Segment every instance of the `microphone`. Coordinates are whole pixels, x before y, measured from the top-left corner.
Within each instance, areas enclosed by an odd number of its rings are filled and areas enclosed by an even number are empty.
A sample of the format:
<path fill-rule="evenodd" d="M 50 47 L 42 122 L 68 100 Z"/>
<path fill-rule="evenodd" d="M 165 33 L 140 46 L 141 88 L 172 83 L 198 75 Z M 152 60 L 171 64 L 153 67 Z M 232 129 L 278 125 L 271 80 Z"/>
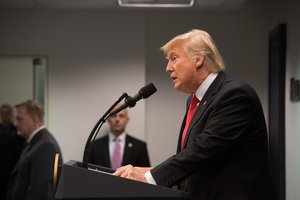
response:
<path fill-rule="evenodd" d="M 116 114 L 122 110 L 128 107 L 134 107 L 137 101 L 138 101 L 143 98 L 143 99 L 147 98 L 156 92 L 157 90 L 153 83 L 150 83 L 143 87 L 142 87 L 136 95 L 132 97 L 128 96 L 125 100 L 125 103 L 123 104 L 119 107 L 110 113 L 107 118 Z"/>
<path fill-rule="evenodd" d="M 157 91 L 157 90 L 153 83 L 150 83 L 139 90 L 139 91 L 135 96 L 131 97 L 126 94 L 128 93 L 123 93 L 119 98 L 106 112 L 98 121 L 95 125 L 90 134 L 86 143 L 84 152 L 83 157 L 82 165 L 84 168 L 88 168 L 88 160 L 90 152 L 90 147 L 92 140 L 94 140 L 98 132 L 102 126 L 105 122 L 107 118 L 111 116 L 116 114 L 122 110 L 128 107 L 132 107 L 135 106 L 136 102 L 143 98 L 147 98 Z M 118 103 L 124 99 L 125 97 L 125 103 L 120 106 L 116 110 L 112 111 Z"/>

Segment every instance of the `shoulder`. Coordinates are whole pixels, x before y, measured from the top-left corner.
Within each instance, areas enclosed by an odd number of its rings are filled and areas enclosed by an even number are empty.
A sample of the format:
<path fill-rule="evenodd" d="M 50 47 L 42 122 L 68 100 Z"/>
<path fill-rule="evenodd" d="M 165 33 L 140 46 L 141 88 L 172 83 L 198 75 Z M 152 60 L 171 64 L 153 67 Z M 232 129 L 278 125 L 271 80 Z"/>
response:
<path fill-rule="evenodd" d="M 248 89 L 253 90 L 252 86 L 251 86 L 247 83 L 246 82 L 239 79 L 233 76 L 230 76 L 226 74 L 223 71 L 221 75 L 221 76 L 223 81 L 222 88 L 227 89 L 225 88 L 230 89 Z"/>
<path fill-rule="evenodd" d="M 213 88 L 211 91 L 210 95 L 212 95 L 212 100 L 210 104 L 210 108 L 226 108 L 229 110 L 237 107 L 250 109 L 251 108 L 256 108 L 256 106 L 260 106 L 260 100 L 254 88 L 247 83 L 238 79 L 227 76 L 222 80 L 224 81 L 220 82 L 219 81 L 219 85 Z"/>
<path fill-rule="evenodd" d="M 54 143 L 56 144 L 57 142 L 55 138 L 51 132 L 49 132 L 49 130 L 45 128 L 46 129 L 43 129 L 38 133 L 37 134 L 35 137 L 38 137 L 38 141 L 43 141 L 47 142 Z"/>
<path fill-rule="evenodd" d="M 128 134 L 126 136 L 126 142 L 132 142 L 146 145 L 146 142 L 143 141 L 139 139 Z"/>
<path fill-rule="evenodd" d="M 219 84 L 218 89 L 218 93 L 220 97 L 220 95 L 231 96 L 240 96 L 238 95 L 247 96 L 252 96 L 252 97 L 257 95 L 256 92 L 252 86 L 251 86 L 247 83 L 234 77 L 230 76 L 229 76 L 223 72 L 221 72 L 218 77 L 218 80 L 216 84 Z"/>
<path fill-rule="evenodd" d="M 109 139 L 108 135 L 104 135 L 106 136 L 103 136 L 94 140 L 92 143 L 95 144 L 99 144 L 108 142 L 108 138 Z"/>
<path fill-rule="evenodd" d="M 109 135 L 106 135 L 104 136 L 94 140 L 91 144 L 90 147 L 91 145 L 91 151 L 92 153 L 95 152 L 99 153 L 100 152 L 99 150 L 107 148 L 108 144 L 109 137 L 107 136 Z"/>
<path fill-rule="evenodd" d="M 33 139 L 32 140 L 32 144 L 33 142 L 34 149 L 39 150 L 43 149 L 45 150 L 49 150 L 51 149 L 53 151 L 60 151 L 60 148 L 57 141 L 53 135 L 45 128 L 46 129 L 43 129 L 35 135 Z"/>

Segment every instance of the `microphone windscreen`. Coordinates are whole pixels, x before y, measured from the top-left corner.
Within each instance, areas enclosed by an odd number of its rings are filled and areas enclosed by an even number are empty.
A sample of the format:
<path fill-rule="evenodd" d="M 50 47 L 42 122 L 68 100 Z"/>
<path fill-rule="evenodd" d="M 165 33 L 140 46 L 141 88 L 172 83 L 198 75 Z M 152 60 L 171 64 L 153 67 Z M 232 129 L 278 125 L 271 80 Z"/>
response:
<path fill-rule="evenodd" d="M 142 88 L 141 88 L 139 92 L 142 97 L 143 98 L 147 98 L 157 91 L 157 90 L 153 83 L 150 83 L 148 84 Z"/>

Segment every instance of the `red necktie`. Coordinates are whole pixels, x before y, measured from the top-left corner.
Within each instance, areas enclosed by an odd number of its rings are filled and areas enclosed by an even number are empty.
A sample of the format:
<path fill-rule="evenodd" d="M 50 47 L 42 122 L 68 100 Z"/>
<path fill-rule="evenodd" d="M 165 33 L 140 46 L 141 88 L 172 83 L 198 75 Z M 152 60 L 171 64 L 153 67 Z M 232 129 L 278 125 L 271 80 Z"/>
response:
<path fill-rule="evenodd" d="M 187 115 L 185 127 L 182 135 L 181 144 L 181 149 L 183 149 L 183 146 L 184 142 L 187 132 L 189 125 L 197 108 L 197 104 L 199 103 L 199 99 L 194 95 L 191 101 Z"/>

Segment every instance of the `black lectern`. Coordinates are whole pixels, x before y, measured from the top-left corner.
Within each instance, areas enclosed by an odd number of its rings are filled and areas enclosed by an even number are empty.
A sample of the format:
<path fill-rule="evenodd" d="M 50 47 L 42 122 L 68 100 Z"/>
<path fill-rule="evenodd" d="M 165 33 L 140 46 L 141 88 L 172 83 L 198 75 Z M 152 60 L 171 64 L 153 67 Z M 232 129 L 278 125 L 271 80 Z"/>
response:
<path fill-rule="evenodd" d="M 112 170 L 104 167 L 89 164 L 87 169 L 82 167 L 82 163 L 71 160 L 62 166 L 62 169 L 56 193 L 55 199 L 59 200 L 64 199 L 72 200 L 101 199 L 166 199 L 171 200 L 188 199 L 187 193 L 174 190 L 170 188 L 144 183 L 111 175 Z"/>

